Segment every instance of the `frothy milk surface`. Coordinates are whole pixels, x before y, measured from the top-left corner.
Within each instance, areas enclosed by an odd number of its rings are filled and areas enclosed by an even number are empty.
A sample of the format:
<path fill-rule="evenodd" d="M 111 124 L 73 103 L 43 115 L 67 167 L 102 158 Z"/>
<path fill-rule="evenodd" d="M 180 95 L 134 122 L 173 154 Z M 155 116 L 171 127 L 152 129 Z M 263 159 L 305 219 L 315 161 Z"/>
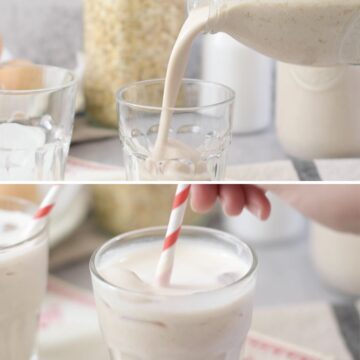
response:
<path fill-rule="evenodd" d="M 255 278 L 251 277 L 238 283 L 236 281 L 244 276 L 251 265 L 246 263 L 225 247 L 204 241 L 185 241 L 183 237 L 178 243 L 171 286 L 164 288 L 157 287 L 153 279 L 161 251 L 162 241 L 131 245 L 106 254 L 98 267 L 100 274 L 110 283 L 121 289 L 126 289 L 132 291 L 116 290 L 95 278 L 93 282 L 98 312 L 104 336 L 113 360 L 238 360 L 244 342 L 251 323 Z"/>
<path fill-rule="evenodd" d="M 29 226 L 31 221 L 31 217 L 24 213 L 16 211 L 8 211 L 0 210 L 0 250 L 7 247 L 18 244 L 26 239 L 25 229 Z"/>
<path fill-rule="evenodd" d="M 241 262 L 238 257 L 224 250 L 220 246 L 197 243 L 179 242 L 177 246 L 172 281 L 168 288 L 160 288 L 154 285 L 154 280 L 155 272 L 161 251 L 161 247 L 157 244 L 150 243 L 145 245 L 133 247 L 131 251 L 119 254 L 105 264 L 100 268 L 100 272 L 103 277 L 111 283 L 118 286 L 126 289 L 164 295 L 184 295 L 218 289 L 238 280 L 249 270 L 246 265 Z"/>
<path fill-rule="evenodd" d="M 24 213 L 0 210 L 0 326 L 0 359 L 13 360 L 29 360 L 33 354 L 39 313 L 42 300 L 45 294 L 46 285 L 48 256 L 46 239 L 42 238 L 21 244 L 25 239 L 24 230 L 31 220 L 30 216 Z"/>

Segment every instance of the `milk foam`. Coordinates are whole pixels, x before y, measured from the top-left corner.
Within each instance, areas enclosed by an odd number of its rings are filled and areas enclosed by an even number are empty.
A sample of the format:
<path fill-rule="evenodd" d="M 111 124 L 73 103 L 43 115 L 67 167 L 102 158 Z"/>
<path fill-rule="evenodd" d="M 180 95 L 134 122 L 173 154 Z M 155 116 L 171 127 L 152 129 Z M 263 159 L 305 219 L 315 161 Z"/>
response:
<path fill-rule="evenodd" d="M 26 228 L 30 225 L 32 219 L 30 215 L 20 212 L 16 211 L 10 211 L 0 210 L 0 249 L 8 247 L 20 243 L 26 239 L 27 235 L 25 232 Z"/>
<path fill-rule="evenodd" d="M 111 283 L 120 287 L 131 290 L 148 293 L 167 295 L 183 295 L 213 290 L 221 288 L 234 282 L 242 277 L 248 269 L 247 265 L 241 262 L 238 257 L 226 251 L 219 246 L 202 243 L 190 243 L 180 240 L 177 246 L 175 262 L 171 284 L 168 288 L 160 288 L 155 285 L 154 276 L 161 249 L 158 244 L 151 243 L 151 244 L 133 246 L 130 251 L 122 252 L 114 256 L 100 267 L 100 272 L 103 277 Z"/>

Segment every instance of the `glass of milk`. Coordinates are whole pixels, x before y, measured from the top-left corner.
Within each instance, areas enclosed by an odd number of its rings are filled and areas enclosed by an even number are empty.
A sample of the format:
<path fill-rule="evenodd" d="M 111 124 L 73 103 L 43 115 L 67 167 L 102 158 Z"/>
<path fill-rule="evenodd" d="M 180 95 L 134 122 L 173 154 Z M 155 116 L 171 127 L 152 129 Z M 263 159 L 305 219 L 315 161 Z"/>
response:
<path fill-rule="evenodd" d="M 111 359 L 116 360 L 185 360 L 239 360 L 247 334 L 251 324 L 257 265 L 256 255 L 247 245 L 232 235 L 211 229 L 198 227 L 184 227 L 177 245 L 172 280 L 168 287 L 159 287 L 155 285 L 154 276 L 166 230 L 165 226 L 140 230 L 125 234 L 111 240 L 94 253 L 90 265 L 99 319 Z"/>
<path fill-rule="evenodd" d="M 0 197 L 0 204 L 0 335 L 0 359 L 19 360 L 36 360 L 35 347 L 40 309 L 46 290 L 48 259 L 47 234 L 47 223 L 45 222 L 38 228 L 37 232 L 29 236 L 26 232 L 26 228 L 30 224 L 35 207 L 29 202 L 14 198 Z"/>
<path fill-rule="evenodd" d="M 25 62 L 15 62 L 0 66 L 0 179 L 4 181 L 12 181 L 63 180 L 65 165 L 71 138 L 75 112 L 76 82 L 75 75 L 67 70 L 54 67 L 33 65 Z"/>
<path fill-rule="evenodd" d="M 220 84 L 198 80 L 184 79 L 182 83 L 176 104 L 172 109 L 167 109 L 169 130 L 164 132 L 163 128 L 159 126 L 161 119 L 164 124 L 162 117 L 162 104 L 164 89 L 164 80 L 152 80 L 135 83 L 121 89 L 117 95 L 120 136 L 123 143 L 127 177 L 128 181 L 155 180 L 186 180 L 191 181 L 222 180 L 225 175 L 228 148 L 231 140 L 231 128 L 233 111 L 234 93 L 230 88 Z M 164 137 L 164 149 L 158 152 L 157 157 L 153 156 L 155 147 L 158 143 L 162 133 Z"/>

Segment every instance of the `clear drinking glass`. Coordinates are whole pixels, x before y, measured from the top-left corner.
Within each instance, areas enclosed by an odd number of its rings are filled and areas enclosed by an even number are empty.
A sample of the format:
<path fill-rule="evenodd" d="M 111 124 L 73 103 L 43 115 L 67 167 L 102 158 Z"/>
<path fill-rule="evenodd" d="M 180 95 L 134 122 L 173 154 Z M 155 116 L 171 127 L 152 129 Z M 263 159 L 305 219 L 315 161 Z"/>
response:
<path fill-rule="evenodd" d="M 65 165 L 71 140 L 75 110 L 76 86 L 76 79 L 74 74 L 67 70 L 54 67 L 15 63 L 14 65 L 5 65 L 0 68 L 0 181 L 11 181 L 62 180 L 64 176 Z"/>
<path fill-rule="evenodd" d="M 5 244 L 9 235 L 5 235 L 6 229 L 6 212 L 17 212 L 30 215 L 35 212 L 35 205 L 19 199 L 7 197 L 0 197 L 0 212 L 1 216 L 0 225 L 0 359 L 15 360 L 37 360 L 35 349 L 39 315 L 42 302 L 46 291 L 48 260 L 48 245 L 47 221 L 43 222 L 36 233 L 31 236 L 19 236 L 18 240 Z"/>
<path fill-rule="evenodd" d="M 144 229 L 121 235 L 108 242 L 93 254 L 90 266 L 98 314 L 104 338 L 112 360 L 221 360 L 239 360 L 251 323 L 257 264 L 256 256 L 248 246 L 237 238 L 229 234 L 206 228 L 184 226 L 180 241 L 193 244 L 200 241 L 205 244 L 216 245 L 238 257 L 245 269 L 242 277 L 214 290 L 185 295 L 157 295 L 152 292 L 131 291 L 114 285 L 102 277 L 99 270 L 107 261 L 115 256 L 121 256 L 122 252 L 127 253 L 142 244 L 156 243 L 160 254 L 166 228 L 162 227 Z"/>
<path fill-rule="evenodd" d="M 165 159 L 153 160 L 151 156 L 158 134 L 164 88 L 164 80 L 152 80 L 135 83 L 120 89 L 117 95 L 120 137 L 124 147 L 124 159 L 128 181 L 157 180 L 186 180 L 191 181 L 224 180 L 227 157 L 227 151 L 231 141 L 231 132 L 234 92 L 224 85 L 198 80 L 185 79 L 182 83 L 177 102 L 175 107 L 170 109 L 172 116 L 169 138 L 175 143 L 186 149 L 185 154 L 192 154 L 196 151 L 196 163 L 191 156 L 169 156 Z"/>

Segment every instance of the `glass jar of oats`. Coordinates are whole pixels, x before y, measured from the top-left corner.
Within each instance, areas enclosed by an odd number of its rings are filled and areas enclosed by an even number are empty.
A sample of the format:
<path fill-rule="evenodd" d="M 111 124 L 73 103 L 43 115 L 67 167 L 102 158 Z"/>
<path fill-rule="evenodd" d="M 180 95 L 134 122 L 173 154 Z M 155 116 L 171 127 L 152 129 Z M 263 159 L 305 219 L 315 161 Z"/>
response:
<path fill-rule="evenodd" d="M 167 63 L 173 46 L 185 18 L 185 7 L 184 0 L 85 0 L 85 17 L 84 21 L 85 31 L 85 42 L 86 64 L 84 86 L 88 114 L 90 119 L 98 124 L 111 127 L 117 127 L 115 92 L 122 86 L 131 82 L 155 78 L 164 78 L 166 71 Z"/>
<path fill-rule="evenodd" d="M 94 185 L 91 187 L 93 196 L 93 206 L 96 219 L 101 228 L 110 233 L 115 235 L 122 233 L 149 227 L 164 225 L 168 223 L 176 187 L 171 185 L 136 185 L 136 190 L 133 185 Z M 189 206 L 186 212 L 184 220 L 184 224 L 189 225 L 207 225 L 212 218 L 211 215 L 200 215 L 193 212 Z"/>

